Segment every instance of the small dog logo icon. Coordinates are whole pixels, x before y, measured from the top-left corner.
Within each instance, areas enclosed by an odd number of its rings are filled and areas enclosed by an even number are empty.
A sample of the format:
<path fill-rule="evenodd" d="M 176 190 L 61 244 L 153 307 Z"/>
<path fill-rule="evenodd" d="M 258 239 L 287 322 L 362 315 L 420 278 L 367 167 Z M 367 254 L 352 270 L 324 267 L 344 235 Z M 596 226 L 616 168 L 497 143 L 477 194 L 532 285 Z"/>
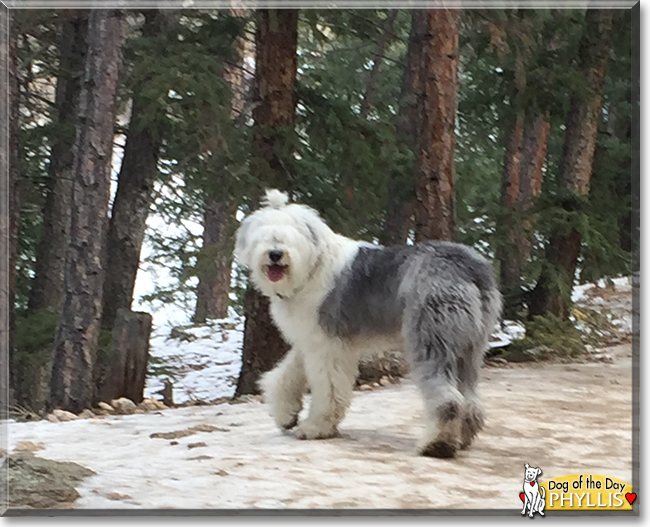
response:
<path fill-rule="evenodd" d="M 538 476 L 542 474 L 542 470 L 539 468 L 532 467 L 527 463 L 525 463 L 525 476 L 523 486 L 523 492 L 519 495 L 524 504 L 521 514 L 526 516 L 526 510 L 528 509 L 528 515 L 531 519 L 536 511 L 542 516 L 544 516 L 543 510 L 545 506 L 545 491 L 542 487 L 540 493 L 540 487 L 536 480 Z"/>

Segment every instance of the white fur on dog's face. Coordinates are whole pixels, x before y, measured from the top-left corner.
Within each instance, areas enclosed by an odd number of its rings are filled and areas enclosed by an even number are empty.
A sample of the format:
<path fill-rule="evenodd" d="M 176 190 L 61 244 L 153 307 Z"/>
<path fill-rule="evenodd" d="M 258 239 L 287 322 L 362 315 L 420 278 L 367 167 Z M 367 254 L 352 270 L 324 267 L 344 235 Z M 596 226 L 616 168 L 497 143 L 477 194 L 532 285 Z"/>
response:
<path fill-rule="evenodd" d="M 314 220 L 321 221 L 312 209 L 299 205 L 285 205 L 281 209 L 268 206 L 257 211 L 243 221 L 237 233 L 235 255 L 240 264 L 251 270 L 251 278 L 260 291 L 267 296 L 279 295 L 289 295 L 307 281 L 312 270 L 319 260 L 320 250 L 318 242 L 317 227 L 310 225 Z"/>

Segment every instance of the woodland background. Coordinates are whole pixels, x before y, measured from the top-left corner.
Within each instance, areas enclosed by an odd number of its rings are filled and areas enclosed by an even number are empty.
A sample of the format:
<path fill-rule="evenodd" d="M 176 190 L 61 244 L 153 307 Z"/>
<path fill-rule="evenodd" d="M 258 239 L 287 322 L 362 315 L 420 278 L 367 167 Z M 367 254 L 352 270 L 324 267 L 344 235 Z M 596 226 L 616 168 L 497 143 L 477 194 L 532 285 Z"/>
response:
<path fill-rule="evenodd" d="M 241 216 L 256 207 L 264 188 L 279 188 L 319 210 L 334 230 L 348 236 L 390 245 L 441 238 L 471 245 L 496 263 L 508 319 L 525 321 L 528 331 L 541 326 L 566 328 L 571 316 L 571 291 L 576 283 L 631 274 L 638 249 L 633 229 L 632 116 L 638 114 L 638 99 L 633 95 L 632 10 L 601 10 L 242 10 L 12 10 L 9 35 L 10 221 L 6 228 L 10 239 L 9 328 L 11 404 L 39 411 L 59 407 L 76 413 L 109 397 L 126 395 L 138 399 L 127 387 L 143 383 L 151 316 L 130 312 L 137 271 L 143 263 L 162 265 L 174 280 L 143 300 L 180 303 L 192 311 L 194 323 L 227 317 L 229 308 L 246 317 L 242 367 L 236 395 L 255 392 L 255 379 L 274 364 L 286 348 L 268 316 L 266 301 L 247 285 L 246 277 L 232 262 L 233 236 Z M 169 229 L 148 227 L 147 218 L 162 217 Z M 143 243 L 151 245 L 146 263 L 140 260 Z"/>

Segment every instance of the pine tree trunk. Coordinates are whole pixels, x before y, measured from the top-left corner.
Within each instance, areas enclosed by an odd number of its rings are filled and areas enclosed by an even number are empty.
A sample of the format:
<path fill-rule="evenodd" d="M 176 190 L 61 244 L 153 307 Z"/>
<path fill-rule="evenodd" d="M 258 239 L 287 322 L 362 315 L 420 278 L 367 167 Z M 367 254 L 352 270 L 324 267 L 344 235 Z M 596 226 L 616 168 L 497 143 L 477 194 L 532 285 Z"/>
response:
<path fill-rule="evenodd" d="M 151 115 L 152 110 L 158 98 L 150 94 L 148 87 L 146 96 L 141 88 L 133 97 L 130 122 L 121 166 L 118 178 L 118 185 L 112 209 L 108 231 L 106 251 L 106 274 L 103 291 L 102 328 L 112 330 L 117 312 L 121 308 L 130 309 L 133 301 L 133 294 L 140 261 L 140 255 L 146 229 L 146 223 L 153 198 L 153 186 L 158 173 L 158 161 L 161 144 L 160 133 Z M 164 14 L 157 10 L 145 11 L 145 20 L 142 31 L 143 36 L 154 36 L 162 30 L 164 23 Z M 160 98 L 166 94 L 159 93 Z"/>
<path fill-rule="evenodd" d="M 293 132 L 296 100 L 295 91 L 297 60 L 297 28 L 298 12 L 294 10 L 262 10 L 257 11 L 255 100 L 260 104 L 253 110 L 254 123 L 254 140 L 255 158 L 252 169 L 255 176 L 268 188 L 288 189 L 287 169 L 291 155 L 289 138 Z M 241 372 L 235 396 L 258 392 L 257 381 L 261 373 L 267 371 L 286 353 L 288 346 L 273 323 L 268 311 L 269 302 L 249 285 L 245 301 L 246 321 Z"/>
<path fill-rule="evenodd" d="M 500 225 L 500 229 L 503 233 L 504 239 L 497 252 L 500 268 L 501 290 L 504 296 L 504 313 L 506 317 L 516 317 L 522 306 L 523 295 L 522 286 L 522 274 L 525 261 L 530 258 L 532 249 L 532 239 L 535 221 L 529 214 L 534 200 L 540 193 L 543 173 L 543 165 L 546 155 L 550 124 L 542 115 L 529 115 L 525 118 L 522 110 L 517 115 L 505 155 L 502 182 L 501 202 L 506 212 Z"/>
<path fill-rule="evenodd" d="M 415 150 L 415 142 L 420 125 L 418 110 L 418 104 L 421 94 L 420 71 L 420 63 L 423 44 L 426 37 L 426 12 L 421 10 L 413 10 L 410 34 L 407 51 L 407 59 L 403 75 L 400 96 L 400 109 L 396 125 L 396 133 L 399 146 L 405 152 Z M 405 181 L 403 173 L 396 171 L 391 174 L 388 184 L 389 189 L 386 216 L 381 242 L 386 245 L 400 245 L 406 243 L 412 226 L 412 217 L 415 205 L 414 166 Z"/>
<path fill-rule="evenodd" d="M 205 204 L 204 221 L 203 246 L 199 258 L 199 281 L 197 289 L 197 301 L 193 322 L 197 324 L 205 323 L 206 319 L 214 319 L 225 318 L 228 312 L 234 233 L 236 225 L 234 216 L 236 211 L 235 205 L 208 197 Z"/>
<path fill-rule="evenodd" d="M 568 194 L 563 203 L 565 210 L 575 216 L 580 214 L 580 203 L 589 192 L 594 154 L 602 105 L 602 94 L 607 69 L 612 28 L 613 12 L 607 9 L 588 9 L 580 50 L 580 67 L 586 81 L 587 94 L 573 94 L 567 122 L 563 149 L 559 169 L 559 181 Z M 550 312 L 559 317 L 569 318 L 569 302 L 577 264 L 581 249 L 582 235 L 574 223 L 561 232 L 556 232 L 551 236 L 546 249 L 546 259 L 538 282 L 531 295 L 529 310 L 530 317 Z"/>
<path fill-rule="evenodd" d="M 530 258 L 532 252 L 535 218 L 531 216 L 530 210 L 536 197 L 540 195 L 543 176 L 543 168 L 548 146 L 548 141 L 550 130 L 550 123 L 544 115 L 537 115 L 527 125 L 522 148 L 519 201 L 522 218 L 521 236 L 518 245 L 521 256 L 521 261 L 524 262 Z"/>
<path fill-rule="evenodd" d="M 99 400 L 109 402 L 114 399 L 126 397 L 138 405 L 143 399 L 149 355 L 150 336 L 152 328 L 152 316 L 147 313 L 134 312 L 120 307 L 116 315 L 112 336 L 111 348 L 105 362 L 107 367 L 101 378 L 97 382 L 98 386 Z"/>
<path fill-rule="evenodd" d="M 517 232 L 518 227 L 516 215 L 520 191 L 521 159 L 521 150 L 524 132 L 524 112 L 520 110 L 516 114 L 515 120 L 505 151 L 502 175 L 501 202 L 504 212 L 501 228 L 504 238 L 496 253 L 499 261 L 501 289 L 504 299 L 504 313 L 506 317 L 513 317 L 517 311 L 521 301 L 521 265 L 519 249 L 516 241 L 520 237 Z"/>
<path fill-rule="evenodd" d="M 0 246 L 1 250 L 0 267 L 0 357 L 9 358 L 10 376 L 2 375 L 0 381 L 0 417 L 4 419 L 9 401 L 7 395 L 11 386 L 15 400 L 19 387 L 15 373 L 16 359 L 15 326 L 15 294 L 19 209 L 20 200 L 18 183 L 19 179 L 19 85 L 17 73 L 16 35 L 13 19 L 6 7 L 1 5 L 2 15 L 0 34 L 0 73 L 8 82 L 3 83 L 0 105 L 0 122 L 7 124 L 8 134 L 4 133 L 0 141 Z"/>
<path fill-rule="evenodd" d="M 459 51 L 459 10 L 436 9 L 427 12 L 427 35 L 420 63 L 421 68 L 420 81 L 423 87 L 418 107 L 421 120 L 417 146 L 415 225 L 415 241 L 434 240 L 452 240 L 454 229 L 454 167 L 455 125 L 457 105 Z"/>
<path fill-rule="evenodd" d="M 66 253 L 65 274 L 65 293 L 62 312 L 54 344 L 52 375 L 49 406 L 78 412 L 91 405 L 94 393 L 93 371 L 100 328 L 104 274 L 102 259 L 108 220 L 108 205 L 110 194 L 110 179 L 116 94 L 122 59 L 121 50 L 124 36 L 123 15 L 120 11 L 99 9 L 90 12 L 88 24 L 88 50 L 79 104 L 79 123 L 76 137 L 70 235 L 70 242 Z"/>
<path fill-rule="evenodd" d="M 373 101 L 380 69 L 383 61 L 386 45 L 392 37 L 394 24 L 399 10 L 394 9 L 389 11 L 387 18 L 385 21 L 383 31 L 379 37 L 373 59 L 373 66 L 369 76 L 368 82 L 366 86 L 366 90 L 360 106 L 360 116 L 365 119 L 370 111 Z"/>
<path fill-rule="evenodd" d="M 204 227 L 202 249 L 199 256 L 198 273 L 197 301 L 193 321 L 198 324 L 205 323 L 207 318 L 215 319 L 227 317 L 228 312 L 232 267 L 232 254 L 234 247 L 234 234 L 237 224 L 235 217 L 236 204 L 222 198 L 217 198 L 208 190 L 205 207 L 203 225 Z M 246 51 L 246 41 L 243 36 L 236 39 L 237 56 L 233 64 L 226 65 L 223 76 L 232 89 L 232 99 L 231 104 L 233 120 L 239 119 L 245 105 L 246 80 L 243 62 Z M 230 15 L 241 17 L 245 16 L 245 10 L 231 8 Z"/>
<path fill-rule="evenodd" d="M 74 160 L 75 122 L 77 115 L 77 106 L 84 69 L 84 63 L 87 46 L 86 37 L 88 18 L 88 10 L 77 10 L 64 13 L 65 17 L 61 26 L 60 63 L 55 98 L 56 115 L 55 119 L 56 131 L 53 141 L 48 172 L 48 192 L 43 211 L 43 224 L 41 237 L 36 252 L 35 275 L 30 292 L 28 304 L 30 311 L 48 308 L 59 311 L 63 298 L 65 253 L 69 235 L 72 191 L 72 173 Z"/>

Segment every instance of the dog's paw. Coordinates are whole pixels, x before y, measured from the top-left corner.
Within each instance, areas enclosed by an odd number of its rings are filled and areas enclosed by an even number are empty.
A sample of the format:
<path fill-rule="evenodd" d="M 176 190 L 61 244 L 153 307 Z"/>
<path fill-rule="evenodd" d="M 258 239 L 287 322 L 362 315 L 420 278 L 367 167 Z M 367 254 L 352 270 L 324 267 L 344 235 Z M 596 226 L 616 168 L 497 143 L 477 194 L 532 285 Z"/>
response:
<path fill-rule="evenodd" d="M 283 430 L 289 430 L 293 428 L 297 425 L 298 421 L 298 416 L 297 414 L 292 417 L 287 419 L 281 420 L 276 419 L 276 423 L 279 428 Z"/>
<path fill-rule="evenodd" d="M 435 441 L 425 446 L 420 450 L 420 454 L 427 457 L 432 457 L 446 459 L 452 458 L 455 456 L 457 449 L 457 444 L 443 441 Z"/>
<path fill-rule="evenodd" d="M 479 431 L 483 429 L 485 422 L 485 414 L 483 409 L 479 405 L 471 404 L 466 408 L 465 414 L 463 417 L 461 427 L 461 438 L 460 449 L 467 449 L 471 444 Z"/>
<path fill-rule="evenodd" d="M 303 440 L 326 439 L 340 436 L 336 426 L 326 425 L 321 425 L 310 423 L 309 421 L 305 421 L 296 427 L 294 431 L 296 437 Z"/>

